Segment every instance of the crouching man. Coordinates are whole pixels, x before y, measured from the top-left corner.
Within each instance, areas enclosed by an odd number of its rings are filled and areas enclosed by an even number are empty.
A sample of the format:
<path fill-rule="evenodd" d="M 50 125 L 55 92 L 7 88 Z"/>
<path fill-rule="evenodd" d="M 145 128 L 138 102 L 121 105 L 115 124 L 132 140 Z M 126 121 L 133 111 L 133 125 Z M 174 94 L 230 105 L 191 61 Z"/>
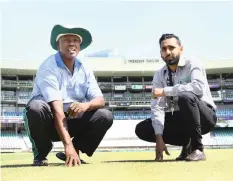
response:
<path fill-rule="evenodd" d="M 160 161 L 163 160 L 163 152 L 169 155 L 169 153 L 165 144 L 183 146 L 181 153 L 175 160 L 197 161 L 206 159 L 206 158 L 202 141 L 202 135 L 210 132 L 215 127 L 217 119 L 216 112 L 216 106 L 213 101 L 207 80 L 205 71 L 201 63 L 198 59 L 188 58 L 181 56 L 183 48 L 179 39 L 175 34 L 163 34 L 159 41 L 161 52 L 161 56 L 166 65 L 155 73 L 153 79 L 151 111 L 151 119 L 147 119 L 139 123 L 136 127 L 135 133 L 140 139 L 151 142 L 156 142 L 156 161 Z"/>

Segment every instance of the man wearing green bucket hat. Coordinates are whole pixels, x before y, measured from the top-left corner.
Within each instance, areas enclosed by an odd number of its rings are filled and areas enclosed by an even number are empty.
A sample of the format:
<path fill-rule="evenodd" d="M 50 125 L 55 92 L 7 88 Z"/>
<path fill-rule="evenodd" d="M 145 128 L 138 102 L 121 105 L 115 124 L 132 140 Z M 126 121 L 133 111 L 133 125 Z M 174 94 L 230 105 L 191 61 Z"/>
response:
<path fill-rule="evenodd" d="M 88 30 L 81 28 L 70 28 L 59 25 L 55 25 L 52 30 L 50 42 L 52 47 L 57 53 L 48 57 L 40 66 L 37 72 L 31 98 L 25 108 L 24 115 L 25 126 L 31 142 L 34 157 L 33 166 L 48 166 L 47 156 L 53 147 L 52 143 L 58 141 L 62 141 L 65 153 L 57 153 L 57 157 L 65 161 L 66 166 L 73 166 L 80 165 L 81 161 L 79 157 L 79 151 L 88 155 L 92 156 L 107 131 L 111 126 L 113 122 L 113 116 L 111 112 L 103 108 L 104 104 L 104 100 L 103 95 L 98 85 L 94 75 L 77 57 L 78 53 L 89 46 L 92 41 L 92 36 Z"/>

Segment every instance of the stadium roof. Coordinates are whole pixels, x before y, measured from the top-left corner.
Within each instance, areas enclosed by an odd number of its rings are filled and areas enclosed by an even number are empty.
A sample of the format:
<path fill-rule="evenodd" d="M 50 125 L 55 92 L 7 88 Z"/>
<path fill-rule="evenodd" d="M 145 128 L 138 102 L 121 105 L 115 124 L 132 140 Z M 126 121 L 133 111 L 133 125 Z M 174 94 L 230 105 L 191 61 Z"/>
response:
<path fill-rule="evenodd" d="M 118 76 L 127 75 L 137 76 L 138 75 L 153 75 L 155 71 L 164 65 L 164 62 L 160 59 L 130 59 L 118 58 L 88 57 L 82 58 L 82 62 L 92 69 L 95 73 L 95 75 L 102 76 L 106 75 L 107 76 L 114 75 Z M 2 74 L 17 75 L 35 75 L 36 71 L 40 64 L 37 64 L 33 61 L 28 62 L 30 63 L 24 64 L 20 63 L 20 61 L 15 61 L 1 60 L 2 64 L 1 69 Z M 202 60 L 208 74 L 212 74 L 217 73 L 233 73 L 233 58 L 231 59 L 209 60 Z"/>

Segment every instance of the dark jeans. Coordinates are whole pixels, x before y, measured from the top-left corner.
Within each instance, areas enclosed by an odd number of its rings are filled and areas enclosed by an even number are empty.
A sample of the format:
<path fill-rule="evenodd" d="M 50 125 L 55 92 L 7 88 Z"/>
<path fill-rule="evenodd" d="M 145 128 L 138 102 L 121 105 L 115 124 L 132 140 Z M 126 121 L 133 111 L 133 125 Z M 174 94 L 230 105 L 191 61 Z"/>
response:
<path fill-rule="evenodd" d="M 48 154 L 52 148 L 52 142 L 57 141 L 61 141 L 56 129 L 54 125 L 53 115 L 50 106 L 46 102 L 39 100 L 34 100 L 29 102 L 25 109 L 24 114 L 25 127 L 28 133 L 32 146 L 34 158 L 46 158 Z M 71 137 L 73 137 L 72 141 L 75 148 L 85 153 L 89 156 L 92 156 L 94 152 L 102 140 L 104 136 L 107 131 L 111 126 L 113 122 L 113 116 L 111 112 L 107 110 L 103 109 L 93 110 L 94 111 L 85 112 L 80 118 L 70 119 L 67 120 L 68 127 L 68 131 Z"/>
<path fill-rule="evenodd" d="M 179 104 L 180 111 L 175 111 L 172 116 L 170 112 L 165 114 L 165 120 L 164 125 L 163 138 L 165 143 L 173 145 L 184 146 L 188 143 L 191 137 L 191 143 L 193 150 L 198 149 L 203 151 L 203 145 L 201 139 L 202 139 L 202 135 L 207 133 L 211 131 L 215 127 L 217 120 L 216 112 L 212 106 L 207 104 L 199 99 L 197 96 L 190 92 L 184 92 L 179 95 L 178 106 Z M 152 122 L 151 119 L 146 119 L 138 124 L 135 131 L 136 135 L 141 139 L 150 142 L 156 142 L 154 130 L 152 126 Z"/>

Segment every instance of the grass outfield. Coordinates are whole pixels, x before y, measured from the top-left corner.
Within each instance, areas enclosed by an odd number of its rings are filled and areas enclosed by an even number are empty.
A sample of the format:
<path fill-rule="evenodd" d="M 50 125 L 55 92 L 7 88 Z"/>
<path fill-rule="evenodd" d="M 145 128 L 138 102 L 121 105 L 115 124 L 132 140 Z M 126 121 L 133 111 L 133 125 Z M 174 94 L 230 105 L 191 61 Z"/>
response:
<path fill-rule="evenodd" d="M 171 156 L 165 156 L 165 162 L 154 162 L 153 160 L 155 152 L 97 152 L 90 158 L 85 155 L 81 155 L 82 158 L 90 164 L 84 164 L 79 167 L 71 168 L 65 167 L 62 161 L 57 159 L 54 153 L 50 153 L 48 158 L 49 160 L 50 166 L 46 167 L 33 167 L 30 165 L 32 161 L 32 153 L 5 153 L 1 154 L 1 171 L 2 181 L 132 181 L 200 181 L 233 181 L 233 149 L 215 149 L 211 150 L 205 150 L 207 158 L 207 161 L 197 162 L 175 162 L 174 159 L 179 153 L 178 151 L 170 151 Z"/>

